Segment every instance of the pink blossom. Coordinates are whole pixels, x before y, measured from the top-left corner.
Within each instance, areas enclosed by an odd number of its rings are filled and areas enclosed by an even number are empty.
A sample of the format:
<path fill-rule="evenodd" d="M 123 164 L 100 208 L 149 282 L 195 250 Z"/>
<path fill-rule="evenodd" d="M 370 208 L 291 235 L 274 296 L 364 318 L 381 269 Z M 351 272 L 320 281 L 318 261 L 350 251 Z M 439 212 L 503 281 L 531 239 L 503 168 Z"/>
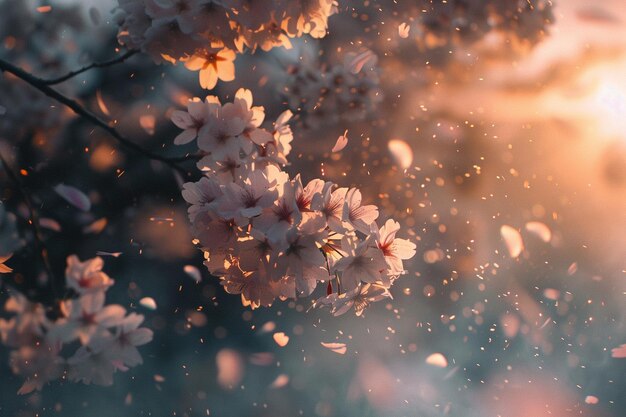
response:
<path fill-rule="evenodd" d="M 78 293 L 83 294 L 102 291 L 114 284 L 114 281 L 106 273 L 102 272 L 103 262 L 102 258 L 96 257 L 81 263 L 77 256 L 72 255 L 67 258 L 67 265 L 65 273 L 67 285 Z"/>
<path fill-rule="evenodd" d="M 383 252 L 391 275 L 400 275 L 404 270 L 402 261 L 412 258 L 416 252 L 416 244 L 405 239 L 395 238 L 396 234 L 400 229 L 400 224 L 392 219 L 389 219 L 375 234 L 378 247 Z"/>
<path fill-rule="evenodd" d="M 344 290 L 349 291 L 357 288 L 360 282 L 373 283 L 383 283 L 387 288 L 390 282 L 384 282 L 385 278 L 383 274 L 387 267 L 383 253 L 378 247 L 372 247 L 369 238 L 358 243 L 353 238 L 345 237 L 342 241 L 342 248 L 348 255 L 336 261 L 331 267 L 332 272 L 341 272 L 341 284 Z"/>

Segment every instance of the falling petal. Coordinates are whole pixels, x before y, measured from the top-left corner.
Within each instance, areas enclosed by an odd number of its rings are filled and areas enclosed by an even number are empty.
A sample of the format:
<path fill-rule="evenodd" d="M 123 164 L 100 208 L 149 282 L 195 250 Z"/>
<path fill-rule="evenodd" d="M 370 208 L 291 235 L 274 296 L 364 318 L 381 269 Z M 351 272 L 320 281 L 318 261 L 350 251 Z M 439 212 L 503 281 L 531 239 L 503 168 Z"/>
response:
<path fill-rule="evenodd" d="M 501 235 L 505 242 L 508 251 L 511 258 L 516 258 L 520 255 L 524 248 L 524 247 L 521 235 L 518 230 L 512 227 L 507 225 L 503 225 L 500 229 Z"/>
<path fill-rule="evenodd" d="M 275 322 L 271 321 L 267 321 L 259 330 L 259 334 L 262 334 L 271 332 L 275 330 L 276 326 Z"/>
<path fill-rule="evenodd" d="M 273 338 L 277 345 L 281 347 L 283 347 L 287 345 L 289 341 L 289 336 L 288 336 L 283 332 L 276 332 L 278 333 L 274 333 Z"/>
<path fill-rule="evenodd" d="M 201 282 L 202 278 L 202 276 L 200 270 L 196 267 L 192 265 L 185 265 L 183 269 L 185 273 L 189 276 L 197 283 Z"/>
<path fill-rule="evenodd" d="M 623 344 L 618 347 L 612 349 L 611 354 L 612 357 L 615 358 L 626 358 L 626 344 Z"/>
<path fill-rule="evenodd" d="M 444 368 L 448 366 L 448 362 L 444 355 L 440 353 L 433 353 L 426 358 L 426 363 L 430 365 L 442 368 Z"/>
<path fill-rule="evenodd" d="M 97 250 L 96 255 L 101 256 L 109 256 L 117 258 L 118 257 L 124 253 L 122 252 L 110 252 L 102 251 L 98 251 Z"/>
<path fill-rule="evenodd" d="M 58 194 L 69 203 L 75 207 L 83 211 L 89 211 L 91 208 L 91 203 L 88 197 L 81 191 L 74 187 L 63 184 L 58 184 L 54 189 L 57 194 Z"/>
<path fill-rule="evenodd" d="M 336 353 L 343 355 L 347 352 L 347 348 L 345 343 L 322 342 L 321 341 L 321 345 L 326 348 Z"/>
<path fill-rule="evenodd" d="M 338 137 L 336 143 L 332 149 L 332 152 L 339 152 L 345 148 L 347 146 L 348 142 L 348 138 L 347 136 L 348 130 L 346 130 L 343 135 Z"/>
<path fill-rule="evenodd" d="M 0 273 L 8 273 L 12 272 L 12 268 L 11 268 L 4 264 L 7 261 L 12 257 L 12 254 L 7 254 L 9 255 L 1 256 L 0 257 Z"/>
<path fill-rule="evenodd" d="M 585 397 L 585 403 L 588 404 L 593 405 L 598 403 L 599 401 L 597 397 L 592 395 L 589 395 Z"/>
<path fill-rule="evenodd" d="M 568 267 L 567 274 L 571 276 L 575 274 L 578 270 L 578 267 L 577 262 L 574 262 Z"/>
<path fill-rule="evenodd" d="M 24 383 L 18 391 L 17 394 L 19 395 L 23 395 L 28 394 L 35 390 L 36 386 L 36 385 L 28 381 Z"/>
<path fill-rule="evenodd" d="M 544 223 L 533 221 L 526 223 L 525 227 L 527 231 L 535 235 L 545 242 L 550 242 L 552 235 L 551 230 Z"/>
<path fill-rule="evenodd" d="M 40 218 L 39 221 L 40 225 L 43 227 L 56 232 L 60 232 L 61 231 L 61 227 L 59 223 L 55 220 L 50 218 Z"/>
<path fill-rule="evenodd" d="M 100 218 L 82 229 L 83 233 L 87 234 L 91 233 L 98 234 L 102 232 L 108 224 L 108 220 L 105 218 Z"/>
<path fill-rule="evenodd" d="M 281 374 L 271 383 L 270 388 L 274 389 L 278 389 L 283 387 L 287 385 L 289 381 L 289 376 L 285 374 Z"/>
<path fill-rule="evenodd" d="M 244 372 L 244 363 L 239 353 L 231 349 L 226 348 L 219 351 L 216 356 L 217 374 L 217 382 L 221 387 L 229 389 L 236 385 L 242 380 Z"/>
<path fill-rule="evenodd" d="M 410 29 L 410 26 L 406 23 L 404 22 L 399 25 L 398 30 L 399 36 L 404 39 L 408 38 Z"/>
<path fill-rule="evenodd" d="M 393 139 L 388 142 L 388 148 L 396 164 L 397 164 L 404 170 L 410 168 L 412 164 L 413 160 L 413 153 L 412 149 L 405 141 L 398 139 Z"/>
<path fill-rule="evenodd" d="M 139 302 L 143 307 L 148 309 L 151 310 L 156 310 L 157 306 L 156 302 L 153 298 L 149 297 L 143 297 Z"/>
<path fill-rule="evenodd" d="M 109 109 L 108 108 L 104 102 L 101 93 L 99 89 L 96 93 L 96 98 L 98 106 L 102 113 L 108 116 L 110 115 Z"/>
<path fill-rule="evenodd" d="M 141 115 L 139 121 L 141 126 L 147 134 L 152 135 L 154 134 L 155 130 L 156 119 L 154 115 Z"/>
<path fill-rule="evenodd" d="M 516 336 L 519 330 L 520 326 L 520 320 L 518 316 L 512 313 L 502 315 L 500 319 L 502 330 L 504 334 L 507 338 L 512 338 Z"/>
<path fill-rule="evenodd" d="M 369 63 L 372 65 L 374 64 L 377 58 L 375 54 L 371 50 L 367 50 L 363 52 L 354 56 L 350 61 L 348 65 L 350 72 L 354 74 L 358 74 L 362 70 L 365 65 Z"/>
<path fill-rule="evenodd" d="M 560 291 L 556 289 L 550 288 L 546 288 L 543 293 L 545 298 L 556 301 L 557 300 L 559 299 L 560 295 Z"/>

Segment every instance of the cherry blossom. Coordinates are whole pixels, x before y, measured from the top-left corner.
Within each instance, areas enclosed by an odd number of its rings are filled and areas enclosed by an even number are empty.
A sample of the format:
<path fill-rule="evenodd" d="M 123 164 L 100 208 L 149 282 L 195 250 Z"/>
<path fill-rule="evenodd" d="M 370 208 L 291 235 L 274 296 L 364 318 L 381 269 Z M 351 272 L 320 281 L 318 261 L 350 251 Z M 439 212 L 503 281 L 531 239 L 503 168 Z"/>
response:
<path fill-rule="evenodd" d="M 234 182 L 224 186 L 224 198 L 222 199 L 218 209 L 221 214 L 228 218 L 233 218 L 238 225 L 245 226 L 251 218 L 260 215 L 264 209 L 270 207 L 279 195 L 277 187 L 279 179 L 279 171 L 276 167 L 268 166 L 262 171 L 251 171 L 246 179 L 239 184 Z"/>
<path fill-rule="evenodd" d="M 53 341 L 68 342 L 78 338 L 83 345 L 88 344 L 92 337 L 97 337 L 109 327 L 117 325 L 121 320 L 127 311 L 119 305 L 104 306 L 104 292 L 83 295 L 76 299 L 66 301 L 63 305 L 64 312 L 66 316 L 60 319 L 55 326 L 50 329 L 47 336 Z"/>
<path fill-rule="evenodd" d="M 283 96 L 290 109 L 299 114 L 303 125 L 313 129 L 320 124 L 325 125 L 342 121 L 359 121 L 376 116 L 379 105 L 384 98 L 380 84 L 380 70 L 377 65 L 377 57 L 372 51 L 348 52 L 341 58 L 324 62 L 319 57 L 319 53 L 311 43 L 298 42 L 292 51 L 285 52 L 282 64 L 275 69 L 282 75 L 274 83 L 276 91 Z M 358 71 L 355 71 L 355 61 L 356 57 L 366 57 L 358 61 Z M 341 136 L 337 143 L 346 144 L 345 137 Z"/>
<path fill-rule="evenodd" d="M 209 89 L 213 89 L 217 83 L 218 79 L 224 81 L 233 81 L 235 78 L 235 70 L 234 61 L 236 56 L 234 51 L 217 46 L 209 49 L 198 50 L 189 58 L 184 60 L 185 67 L 190 70 L 195 71 L 199 71 L 199 82 L 202 88 Z"/>
<path fill-rule="evenodd" d="M 369 233 L 370 227 L 378 217 L 379 213 L 377 207 L 373 205 L 361 205 L 362 198 L 361 193 L 358 189 L 352 187 L 346 194 L 344 201 L 343 214 L 342 214 L 344 222 L 347 221 L 348 227 L 351 225 L 358 230 L 364 233 Z"/>
<path fill-rule="evenodd" d="M 330 229 L 336 232 L 343 232 L 344 228 L 342 222 L 344 211 L 345 197 L 348 191 L 348 188 L 341 188 L 333 189 L 337 186 L 330 182 L 326 182 L 320 194 L 315 194 L 310 205 L 312 209 L 321 213 L 326 220 Z"/>
<path fill-rule="evenodd" d="M 98 257 L 82 262 L 74 254 L 67 258 L 66 278 L 68 286 L 80 294 L 92 293 L 104 290 L 115 283 L 106 273 L 101 270 L 104 264 L 102 258 Z"/>
<path fill-rule="evenodd" d="M 194 221 L 196 217 L 199 213 L 203 213 L 210 212 L 216 209 L 218 200 L 222 196 L 223 191 L 219 184 L 213 180 L 206 177 L 204 177 L 196 183 L 185 183 L 182 192 L 183 198 L 190 204 L 191 204 L 188 210 L 190 220 Z"/>
<path fill-rule="evenodd" d="M 288 230 L 294 226 L 300 224 L 302 220 L 302 215 L 299 209 L 296 198 L 296 182 L 289 181 L 284 183 L 279 191 L 279 197 L 275 200 L 273 205 L 264 209 L 260 216 L 254 220 L 254 227 L 263 231 L 267 234 L 270 240 L 274 241 L 285 240 Z"/>
<path fill-rule="evenodd" d="M 25 394 L 41 389 L 48 383 L 66 374 L 69 380 L 110 386 L 113 382 L 113 374 L 118 370 L 122 371 L 143 363 L 137 347 L 148 343 L 152 338 L 152 331 L 140 326 L 144 317 L 133 312 L 126 316 L 126 309 L 117 304 L 105 305 L 105 293 L 114 282 L 102 269 L 103 261 L 98 257 L 81 262 L 75 254 L 67 257 L 66 284 L 75 291 L 76 297 L 60 301 L 60 317 L 58 312 L 47 311 L 43 304 L 29 300 L 21 294 L 12 291 L 4 309 L 13 316 L 8 320 L 0 319 L 0 338 L 5 345 L 13 349 L 10 356 L 10 364 L 13 372 L 23 377 L 25 381 L 18 393 Z"/>
<path fill-rule="evenodd" d="M 116 370 L 116 364 L 109 360 L 103 352 L 94 352 L 88 346 L 83 346 L 78 349 L 74 355 L 67 360 L 69 366 L 68 375 L 69 379 L 76 382 L 82 382 L 88 385 L 93 384 L 104 386 L 109 386 L 113 384 L 113 375 Z"/>
<path fill-rule="evenodd" d="M 381 282 L 388 288 L 390 284 L 383 274 L 387 267 L 383 253 L 379 248 L 372 246 L 369 236 L 366 240 L 358 242 L 355 238 L 345 237 L 342 240 L 342 249 L 348 254 L 332 264 L 331 271 L 336 272 L 341 272 L 341 284 L 346 291 L 352 290 L 358 286 L 361 281 L 369 283 Z"/>
<path fill-rule="evenodd" d="M 293 135 L 288 123 L 292 113 L 284 111 L 276 121 L 272 131 L 263 128 L 264 108 L 253 105 L 252 92 L 239 88 L 232 102 L 222 104 L 215 98 L 204 100 L 213 106 L 207 117 L 192 117 L 189 106 L 186 112 L 173 112 L 172 121 L 184 131 L 190 131 L 183 142 L 192 141 L 197 132 L 197 146 L 206 154 L 198 164 L 203 176 L 199 181 L 183 185 L 182 195 L 189 204 L 189 215 L 193 235 L 205 256 L 205 265 L 212 275 L 218 276 L 226 292 L 240 295 L 244 305 L 253 308 L 272 305 L 276 298 L 281 300 L 310 296 L 320 284 L 335 281 L 337 292 L 330 295 L 344 301 L 347 293 L 358 302 L 357 314 L 371 302 L 380 299 L 377 288 L 388 289 L 403 271 L 402 261 L 415 255 L 415 245 L 406 240 L 394 238 L 400 226 L 391 219 L 379 230 L 375 222 L 380 213 L 376 205 L 362 205 L 362 193 L 356 188 L 338 187 L 332 182 L 312 178 L 304 187 L 300 173 L 292 177 L 284 170 Z M 359 301 L 358 288 L 363 288 L 366 302 Z M 198 98 L 189 103 L 202 103 Z"/>
<path fill-rule="evenodd" d="M 320 250 L 321 242 L 324 242 L 325 232 L 310 234 L 305 234 L 294 229 L 292 229 L 287 232 L 286 240 L 287 246 L 277 261 L 277 271 L 288 277 L 292 277 L 295 281 L 297 290 L 305 296 L 310 295 L 318 283 L 326 281 L 330 278 L 329 272 L 325 266 L 324 256 Z"/>
<path fill-rule="evenodd" d="M 401 274 L 404 270 L 402 261 L 410 259 L 416 254 L 416 245 L 408 240 L 404 239 L 396 238 L 396 234 L 400 229 L 400 224 L 392 219 L 388 219 L 385 223 L 375 234 L 377 244 L 380 250 L 382 251 L 388 266 L 389 270 L 392 275 L 396 275 Z"/>
<path fill-rule="evenodd" d="M 321 306 L 330 306 L 332 315 L 338 316 L 343 314 L 353 308 L 357 316 L 361 316 L 366 308 L 373 302 L 381 301 L 386 298 L 392 298 L 388 289 L 380 285 L 367 283 L 360 284 L 354 289 L 342 294 L 334 293 L 319 299 L 314 304 Z"/>
<path fill-rule="evenodd" d="M 65 363 L 64 359 L 58 355 L 59 351 L 58 347 L 44 343 L 37 343 L 30 345 L 23 345 L 10 353 L 10 364 L 12 372 L 20 375 L 24 377 L 25 381 L 18 391 L 18 394 L 28 394 L 35 390 L 41 390 L 45 384 L 62 376 Z"/>
<path fill-rule="evenodd" d="M 334 0 L 292 1 L 259 0 L 254 2 L 237 0 L 166 0 L 162 1 L 148 0 L 119 0 L 115 18 L 119 26 L 118 41 L 129 48 L 140 49 L 151 56 L 156 63 L 167 62 L 175 63 L 183 62 L 188 69 L 200 72 L 199 76 L 201 87 L 209 89 L 214 88 L 218 80 L 231 81 L 235 78 L 234 60 L 237 52 L 241 53 L 247 49 L 253 51 L 258 48 L 267 51 L 280 46 L 291 48 L 290 39 L 308 34 L 319 39 L 326 35 L 328 17 L 337 11 Z"/>
<path fill-rule="evenodd" d="M 139 327 L 143 322 L 144 316 L 135 313 L 131 313 L 118 322 L 113 333 L 108 333 L 95 341 L 88 346 L 95 352 L 103 352 L 103 355 L 110 361 L 126 367 L 133 367 L 142 364 L 143 361 L 137 347 L 144 345 L 152 340 L 153 333 L 150 329 Z"/>
<path fill-rule="evenodd" d="M 203 101 L 197 98 L 189 101 L 187 105 L 187 112 L 178 110 L 174 111 L 172 115 L 172 120 L 177 127 L 185 130 L 175 138 L 174 143 L 180 145 L 188 143 L 197 138 L 199 130 L 205 123 L 207 118 L 211 115 L 214 115 L 219 107 L 219 103 L 214 96 L 209 96 Z"/>

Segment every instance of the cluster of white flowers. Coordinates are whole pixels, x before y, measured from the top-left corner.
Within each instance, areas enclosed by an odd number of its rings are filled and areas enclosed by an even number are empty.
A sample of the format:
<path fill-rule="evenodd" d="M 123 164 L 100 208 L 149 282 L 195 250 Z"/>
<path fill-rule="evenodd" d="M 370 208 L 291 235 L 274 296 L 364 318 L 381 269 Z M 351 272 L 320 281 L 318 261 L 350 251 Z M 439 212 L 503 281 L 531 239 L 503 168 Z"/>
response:
<path fill-rule="evenodd" d="M 383 99 L 383 93 L 379 85 L 380 81 L 376 55 L 367 51 L 360 54 L 351 52 L 345 55 L 343 63 L 330 66 L 321 63 L 309 53 L 304 53 L 286 66 L 286 73 L 278 83 L 280 93 L 284 95 L 290 109 L 298 113 L 305 126 L 316 126 L 322 121 L 327 124 L 342 121 L 350 122 L 363 120 L 376 113 L 379 104 Z"/>
<path fill-rule="evenodd" d="M 119 305 L 105 305 L 105 292 L 115 282 L 102 270 L 103 262 L 99 256 L 81 263 L 75 255 L 67 258 L 66 285 L 75 292 L 78 297 L 61 301 L 59 318 L 50 319 L 43 304 L 28 300 L 23 294 L 12 291 L 4 309 L 13 315 L 9 320 L 0 319 L 0 335 L 3 343 L 13 349 L 10 355 L 10 365 L 14 373 L 26 379 L 18 393 L 23 394 L 42 389 L 45 384 L 59 378 L 87 384 L 108 385 L 113 384 L 113 375 L 117 370 L 124 371 L 143 362 L 137 347 L 152 341 L 152 330 L 140 327 L 144 317 L 135 313 L 126 314 L 126 309 Z M 73 351 L 73 355 L 65 354 L 66 350 Z"/>
<path fill-rule="evenodd" d="M 290 38 L 299 37 L 306 33 L 318 39 L 326 35 L 328 17 L 337 10 L 333 0 L 122 0 L 118 0 L 118 21 L 119 25 L 118 40 L 129 48 L 140 49 L 148 54 L 157 62 L 168 61 L 174 63 L 183 62 L 188 69 L 199 72 L 200 82 L 203 88 L 212 89 L 218 80 L 229 81 L 234 80 L 234 67 L 235 51 L 242 52 L 246 49 L 254 50 L 260 48 L 266 51 L 279 46 L 291 47 Z"/>
<path fill-rule="evenodd" d="M 362 204 L 361 192 L 355 188 L 344 188 L 320 179 L 313 179 L 304 185 L 299 174 L 292 178 L 284 171 L 293 135 L 287 123 L 291 116 L 290 110 L 280 114 L 271 132 L 261 127 L 265 115 L 262 107 L 253 106 L 251 92 L 240 88 L 232 103 L 221 104 L 217 97 L 209 96 L 203 101 L 197 98 L 189 102 L 187 111 L 174 111 L 172 121 L 184 131 L 174 141 L 180 145 L 196 140 L 198 148 L 206 154 L 197 167 L 206 174 L 197 182 L 184 183 L 183 196 L 190 205 L 189 214 L 194 236 L 205 254 L 205 264 L 212 275 L 219 276 L 226 291 L 233 294 L 241 294 L 243 304 L 253 308 L 271 305 L 275 298 L 285 299 L 311 295 L 319 283 L 325 283 L 328 296 L 318 301 L 320 305 L 331 305 L 335 314 L 341 314 L 353 305 L 359 314 L 368 303 L 389 296 L 388 289 L 404 271 L 402 261 L 415 255 L 415 243 L 395 237 L 400 227 L 396 221 L 389 220 L 379 229 L 376 223 L 379 213 L 377 206 Z"/>

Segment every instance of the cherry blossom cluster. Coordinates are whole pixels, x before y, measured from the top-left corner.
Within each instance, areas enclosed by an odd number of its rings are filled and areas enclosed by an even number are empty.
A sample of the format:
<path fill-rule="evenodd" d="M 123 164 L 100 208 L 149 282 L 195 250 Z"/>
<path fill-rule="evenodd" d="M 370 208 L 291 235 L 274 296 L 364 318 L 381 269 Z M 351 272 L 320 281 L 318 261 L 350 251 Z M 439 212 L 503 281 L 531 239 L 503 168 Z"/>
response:
<path fill-rule="evenodd" d="M 76 44 L 85 42 L 84 38 L 76 35 L 86 26 L 79 7 L 59 5 L 51 9 L 49 13 L 42 14 L 36 11 L 31 2 L 20 0 L 7 0 L 0 3 L 0 57 L 31 71 L 41 78 L 50 78 L 61 75 L 78 66 L 81 55 L 76 53 L 76 49 L 90 49 Z M 0 73 L 0 139 L 13 141 L 17 138 L 40 131 L 50 132 L 54 129 L 60 127 L 67 118 L 68 114 L 39 92 L 5 73 Z"/>
<path fill-rule="evenodd" d="M 310 54 L 304 54 L 293 62 L 287 65 L 286 74 L 278 85 L 280 90 L 291 110 L 298 113 L 306 126 L 316 126 L 320 121 L 336 123 L 341 120 L 349 122 L 363 120 L 376 113 L 377 107 L 383 99 L 383 94 L 380 85 L 379 70 L 376 65 L 377 59 L 375 55 L 369 51 L 360 54 L 352 53 L 346 54 L 342 63 L 330 66 L 322 64 Z"/>
<path fill-rule="evenodd" d="M 282 169 L 286 164 L 293 135 L 288 123 L 292 113 L 288 110 L 279 116 L 271 130 L 263 129 L 264 109 L 253 105 L 251 91 L 240 88 L 232 102 L 222 105 L 216 96 L 191 100 L 186 111 L 174 111 L 172 121 L 184 131 L 174 139 L 177 145 L 194 141 L 205 155 L 198 163 L 198 167 L 204 174 L 200 181 L 185 183 L 182 195 L 190 205 L 188 212 L 195 241 L 205 254 L 205 264 L 211 274 L 218 276 L 227 293 L 241 294 L 243 304 L 253 308 L 271 305 L 276 298 L 285 299 L 310 296 L 321 283 L 326 288 L 327 296 L 318 300 L 317 305 L 329 305 L 334 314 L 342 314 L 352 306 L 359 315 L 369 303 L 391 296 L 388 289 L 404 271 L 403 261 L 415 255 L 415 243 L 395 237 L 400 225 L 390 218 L 380 229 L 376 223 L 379 213 L 377 206 L 363 204 L 361 192 L 355 188 L 339 187 L 331 182 L 316 178 L 304 184 L 299 176 L 291 177 Z"/>
<path fill-rule="evenodd" d="M 553 8 L 552 0 L 513 0 L 509 1 L 491 0 L 451 0 L 443 2 L 439 1 L 422 0 L 415 2 L 398 2 L 395 6 L 394 15 L 411 29 L 410 34 L 414 35 L 419 43 L 429 49 L 448 45 L 451 41 L 470 42 L 477 41 L 491 31 L 500 31 L 533 44 L 539 41 L 545 34 L 546 26 L 554 20 L 552 12 Z"/>
<path fill-rule="evenodd" d="M 157 62 L 168 61 L 172 63 L 183 62 L 188 69 L 199 72 L 200 83 L 203 88 L 212 89 L 218 80 L 229 81 L 234 80 L 234 67 L 235 51 L 242 52 L 247 49 L 254 51 L 258 48 L 267 51 L 277 46 L 291 47 L 290 38 L 299 37 L 306 33 L 318 39 L 326 35 L 328 17 L 337 11 L 333 0 L 132 0 L 118 0 L 119 42 L 129 48 L 140 49 L 148 54 Z"/>
<path fill-rule="evenodd" d="M 7 320 L 0 318 L 0 334 L 2 342 L 11 349 L 10 364 L 12 371 L 26 380 L 18 392 L 23 395 L 42 388 L 48 382 L 61 378 L 86 384 L 111 385 L 115 371 L 125 371 L 143 362 L 137 347 L 152 341 L 152 330 L 140 327 L 145 317 L 135 313 L 126 314 L 126 309 L 120 305 L 105 305 L 105 292 L 115 282 L 102 270 L 103 260 L 98 257 L 82 262 L 75 256 L 68 256 L 65 274 L 67 287 L 77 296 L 61 302 L 57 319 L 52 319 L 43 304 L 31 301 L 18 292 L 11 291 L 4 309 L 13 316 Z"/>

